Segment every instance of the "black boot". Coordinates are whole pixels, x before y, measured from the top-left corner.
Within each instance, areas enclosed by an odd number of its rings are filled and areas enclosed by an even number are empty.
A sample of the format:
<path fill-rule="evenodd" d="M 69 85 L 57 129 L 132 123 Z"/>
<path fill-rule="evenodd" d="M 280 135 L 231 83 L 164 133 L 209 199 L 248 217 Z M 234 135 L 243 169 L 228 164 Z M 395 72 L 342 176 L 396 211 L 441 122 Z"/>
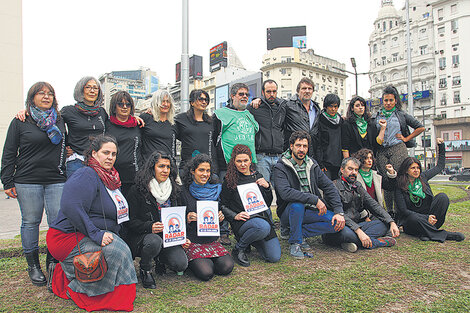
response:
<path fill-rule="evenodd" d="M 47 288 L 50 292 L 54 292 L 52 290 L 52 279 L 54 270 L 58 262 L 50 253 L 48 249 L 46 258 L 47 280 Z"/>
<path fill-rule="evenodd" d="M 152 274 L 151 271 L 148 271 L 141 268 L 140 271 L 141 280 L 144 288 L 153 289 L 157 288 L 156 287 L 156 283 Z"/>
<path fill-rule="evenodd" d="M 25 255 L 28 265 L 28 273 L 31 280 L 34 285 L 38 286 L 42 286 L 46 285 L 46 279 L 42 271 L 40 266 L 39 259 L 38 250 L 35 251 L 30 253 L 25 253 Z"/>
<path fill-rule="evenodd" d="M 244 250 L 240 250 L 235 247 L 232 251 L 232 258 L 240 265 L 246 267 L 250 266 L 250 262 Z"/>

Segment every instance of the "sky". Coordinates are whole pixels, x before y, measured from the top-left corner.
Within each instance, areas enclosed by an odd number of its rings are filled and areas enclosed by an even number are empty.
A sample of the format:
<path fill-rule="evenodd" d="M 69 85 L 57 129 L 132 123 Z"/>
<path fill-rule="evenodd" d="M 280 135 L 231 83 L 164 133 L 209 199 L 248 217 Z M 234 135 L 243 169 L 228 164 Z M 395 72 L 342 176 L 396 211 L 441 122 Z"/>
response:
<path fill-rule="evenodd" d="M 135 70 L 142 66 L 154 70 L 162 83 L 175 83 L 175 64 L 181 61 L 182 0 L 40 0 L 23 0 L 23 50 L 24 96 L 32 84 L 38 81 L 47 81 L 53 85 L 60 106 L 74 104 L 73 91 L 75 84 L 81 77 L 90 75 L 99 78 L 102 74 L 120 70 Z M 369 68 L 369 54 L 368 41 L 381 4 L 381 0 L 331 0 L 327 1 L 313 0 L 247 0 L 227 1 L 189 0 L 189 55 L 195 54 L 203 57 L 203 70 L 205 75 L 209 73 L 209 49 L 224 40 L 232 47 L 247 70 L 259 71 L 262 57 L 266 52 L 266 31 L 267 27 L 307 26 L 307 48 L 313 49 L 316 54 L 337 60 L 346 64 L 346 70 L 353 71 L 349 58 L 355 57 L 359 73 L 367 72 Z M 368 98 L 369 79 L 367 75 L 359 75 L 359 94 Z M 347 97 L 355 93 L 354 75 L 347 78 L 346 87 Z M 394 4 L 398 11 L 404 6 L 405 0 L 394 0 Z"/>

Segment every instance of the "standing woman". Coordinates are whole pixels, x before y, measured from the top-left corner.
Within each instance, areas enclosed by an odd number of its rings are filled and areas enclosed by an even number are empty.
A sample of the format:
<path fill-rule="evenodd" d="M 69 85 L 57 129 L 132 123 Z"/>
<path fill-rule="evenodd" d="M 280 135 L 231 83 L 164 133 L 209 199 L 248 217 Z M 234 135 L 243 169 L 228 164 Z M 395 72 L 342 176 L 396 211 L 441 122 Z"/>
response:
<path fill-rule="evenodd" d="M 414 138 L 423 132 L 424 128 L 422 124 L 412 116 L 402 110 L 402 104 L 397 89 L 390 85 L 385 88 L 383 92 L 383 107 L 381 111 L 377 112 L 376 121 L 377 129 L 384 129 L 384 136 L 382 141 L 379 137 L 377 141 L 379 145 L 376 158 L 378 171 L 383 176 L 387 174 L 386 165 L 391 164 L 396 169 L 400 167 L 402 162 L 408 155 L 407 147 L 412 147 L 416 146 Z M 394 217 L 396 211 L 393 207 L 394 197 L 392 192 L 386 190 L 384 194 L 387 211 Z M 415 130 L 410 134 L 409 126 Z"/>
<path fill-rule="evenodd" d="M 214 274 L 223 275 L 227 275 L 231 273 L 234 265 L 233 259 L 225 248 L 217 241 L 218 236 L 198 236 L 197 229 L 197 224 L 202 222 L 197 220 L 197 201 L 220 201 L 219 197 L 221 190 L 221 184 L 215 182 L 212 166 L 213 162 L 207 154 L 197 154 L 188 164 L 183 175 L 185 184 L 181 195 L 182 205 L 186 205 L 187 223 L 187 235 L 191 243 L 185 250 L 189 262 L 188 266 L 197 278 L 207 281 L 213 278 Z M 219 205 L 219 210 L 218 214 L 220 223 L 225 219 Z"/>
<path fill-rule="evenodd" d="M 445 166 L 445 147 L 443 139 L 437 138 L 439 152 L 437 166 L 423 172 L 422 173 L 421 164 L 415 157 L 407 157 L 400 166 L 398 173 L 396 195 L 396 200 L 399 216 L 403 224 L 404 232 L 410 235 L 419 237 L 422 241 L 436 241 L 443 242 L 447 240 L 463 241 L 465 237 L 461 232 L 449 232 L 439 228 L 443 225 L 449 205 L 449 199 L 446 194 L 440 193 L 434 196 L 428 181 L 436 175 L 442 172 Z"/>
<path fill-rule="evenodd" d="M 26 102 L 26 109 L 28 115 L 24 123 L 17 119 L 13 119 L 9 127 L 4 146 L 2 160 L 1 177 L 5 192 L 10 198 L 17 198 L 22 216 L 21 233 L 22 246 L 28 263 L 28 274 L 33 284 L 41 286 L 46 284 L 46 279 L 40 267 L 38 252 L 39 228 L 45 207 L 49 226 L 55 219 L 59 210 L 63 186 L 66 179 L 65 172 L 65 129 L 64 122 L 58 111 L 58 105 L 53 87 L 49 83 L 39 82 L 33 85 L 28 92 Z M 48 251 L 46 262 L 46 269 L 54 260 Z"/>
<path fill-rule="evenodd" d="M 246 250 L 250 244 L 255 247 L 263 258 L 268 262 L 279 262 L 281 254 L 280 244 L 267 210 L 250 216 L 244 209 L 240 196 L 237 190 L 237 186 L 250 183 L 255 183 L 258 185 L 269 211 L 273 197 L 270 184 L 266 181 L 260 173 L 255 170 L 252 161 L 252 154 L 250 148 L 244 145 L 236 145 L 233 149 L 229 163 L 227 166 L 227 172 L 222 186 L 221 199 L 222 211 L 225 217 L 230 223 L 238 242 L 232 252 L 232 256 L 236 262 L 243 266 L 250 266 L 249 260 L 246 254 Z"/>
<path fill-rule="evenodd" d="M 377 138 L 377 129 L 375 124 L 371 120 L 371 115 L 364 99 L 358 96 L 354 96 L 351 100 L 349 104 L 344 122 L 342 126 L 342 152 L 344 158 L 348 158 L 361 149 L 366 148 L 375 152 L 377 145 L 376 136 Z M 385 128 L 381 131 L 384 132 Z"/>
<path fill-rule="evenodd" d="M 46 240 L 51 254 L 61 262 L 54 268 L 52 283 L 52 291 L 58 296 L 65 299 L 72 299 L 79 307 L 88 311 L 99 310 L 115 310 L 132 311 L 136 292 L 137 279 L 130 250 L 124 241 L 119 237 L 120 225 L 125 219 L 125 212 L 128 207 L 125 199 L 119 190 L 121 184 L 118 173 L 113 166 L 118 152 L 117 144 L 114 138 L 106 135 L 99 135 L 92 140 L 90 148 L 85 153 L 87 166 L 76 171 L 65 183 L 59 214 L 49 229 Z M 101 280 L 93 282 L 81 282 L 76 278 L 73 262 L 74 257 L 81 253 L 93 252 L 101 250 L 107 263 L 107 272 Z"/>
<path fill-rule="evenodd" d="M 207 114 L 206 109 L 210 102 L 210 97 L 206 91 L 200 89 L 196 89 L 191 91 L 189 98 L 191 108 L 186 112 L 180 113 L 175 117 L 176 131 L 176 138 L 181 141 L 181 162 L 179 167 L 181 176 L 187 162 L 193 157 L 199 153 L 203 153 L 208 155 L 214 160 L 216 160 L 215 146 L 212 139 L 213 133 L 213 119 Z M 217 168 L 212 168 L 212 172 L 217 172 Z"/>
<path fill-rule="evenodd" d="M 147 159 L 143 166 L 136 175 L 136 183 L 129 191 L 128 199 L 130 212 L 130 220 L 126 223 L 127 233 L 127 242 L 134 256 L 140 256 L 140 274 L 142 282 L 144 288 L 156 289 L 156 283 L 151 271 L 153 260 L 168 266 L 172 270 L 180 274 L 188 267 L 188 260 L 181 245 L 163 248 L 163 230 L 164 226 L 161 219 L 161 208 L 179 206 L 180 188 L 176 183 L 177 169 L 171 156 L 159 151 L 154 151 Z M 159 271 L 156 265 L 156 272 Z"/>
<path fill-rule="evenodd" d="M 145 161 L 154 151 L 161 151 L 173 158 L 176 156 L 176 131 L 174 119 L 175 110 L 174 107 L 174 100 L 167 90 L 159 90 L 152 94 L 151 103 L 151 114 L 147 113 L 143 113 L 140 117 L 144 120 L 145 124 L 142 135 L 142 153 Z"/>
<path fill-rule="evenodd" d="M 125 197 L 126 197 L 130 188 L 134 183 L 135 175 L 142 163 L 141 146 L 142 146 L 141 135 L 137 120 L 134 116 L 135 109 L 133 100 L 128 92 L 124 91 L 119 91 L 112 96 L 110 103 L 110 117 L 106 124 L 106 133 L 115 137 L 119 147 L 119 154 L 115 163 L 115 167 L 119 174 L 122 183 L 121 190 Z"/>

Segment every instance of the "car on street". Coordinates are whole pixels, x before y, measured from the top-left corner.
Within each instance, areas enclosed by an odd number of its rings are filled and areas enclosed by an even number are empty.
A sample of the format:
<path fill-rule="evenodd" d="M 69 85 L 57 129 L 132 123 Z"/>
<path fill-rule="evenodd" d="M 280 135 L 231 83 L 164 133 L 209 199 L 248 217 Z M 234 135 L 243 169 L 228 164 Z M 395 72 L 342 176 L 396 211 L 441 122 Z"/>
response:
<path fill-rule="evenodd" d="M 454 181 L 470 181 L 470 169 L 466 169 L 459 173 L 449 176 L 449 180 Z"/>

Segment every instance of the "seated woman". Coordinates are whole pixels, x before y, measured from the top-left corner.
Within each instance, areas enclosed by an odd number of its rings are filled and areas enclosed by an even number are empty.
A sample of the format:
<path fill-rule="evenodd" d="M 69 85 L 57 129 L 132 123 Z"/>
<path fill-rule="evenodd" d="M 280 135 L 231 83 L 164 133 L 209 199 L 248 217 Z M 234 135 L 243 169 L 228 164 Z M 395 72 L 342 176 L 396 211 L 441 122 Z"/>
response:
<path fill-rule="evenodd" d="M 232 252 L 232 256 L 236 262 L 243 266 L 249 266 L 250 262 L 246 254 L 246 249 L 251 245 L 255 247 L 264 259 L 268 262 L 279 262 L 281 254 L 280 244 L 267 210 L 250 216 L 244 209 L 240 196 L 237 190 L 237 186 L 256 182 L 269 209 L 273 198 L 271 187 L 259 172 L 255 171 L 251 158 L 252 154 L 248 146 L 242 145 L 236 145 L 233 149 L 229 163 L 227 166 L 227 172 L 222 187 L 221 198 L 222 210 L 225 217 L 230 223 L 238 242 Z"/>
<path fill-rule="evenodd" d="M 213 278 L 214 274 L 223 275 L 227 275 L 231 273 L 234 265 L 233 259 L 228 252 L 217 240 L 219 236 L 198 236 L 197 229 L 197 224 L 202 222 L 197 220 L 197 201 L 219 201 L 219 197 L 221 190 L 221 184 L 216 183 L 212 171 L 212 159 L 206 154 L 198 154 L 188 163 L 183 175 L 184 179 L 184 187 L 181 196 L 181 204 L 186 206 L 187 220 L 187 236 L 191 243 L 185 250 L 189 263 L 189 267 L 196 277 L 202 280 L 207 281 Z M 224 220 L 224 216 L 219 208 L 219 223 Z"/>
<path fill-rule="evenodd" d="M 162 238 L 164 225 L 161 220 L 161 208 L 166 207 L 177 206 L 179 197 L 180 189 L 175 181 L 177 173 L 176 165 L 173 162 L 171 156 L 160 151 L 156 151 L 150 155 L 140 170 L 136 173 L 136 184 L 130 188 L 128 198 L 130 219 L 126 224 L 127 236 L 126 240 L 132 252 L 133 257 L 140 256 L 140 274 L 142 282 L 144 288 L 156 289 L 156 284 L 153 276 L 151 272 L 152 260 L 155 259 L 158 267 L 159 262 L 166 265 L 172 270 L 181 274 L 187 268 L 188 262 L 182 246 L 175 246 L 163 248 L 163 242 Z M 156 266 L 157 273 L 159 271 Z"/>
<path fill-rule="evenodd" d="M 443 242 L 447 240 L 463 241 L 465 237 L 461 232 L 449 232 L 439 228 L 443 225 L 449 205 L 449 199 L 447 195 L 443 193 L 438 194 L 434 196 L 428 181 L 443 170 L 445 165 L 445 147 L 443 139 L 437 137 L 437 142 L 439 149 L 438 161 L 436 166 L 422 173 L 421 164 L 416 158 L 410 157 L 406 158 L 398 170 L 397 187 L 395 194 L 398 211 L 400 217 L 403 224 L 404 232 L 410 235 L 416 236 L 425 241 L 429 240 Z"/>
<path fill-rule="evenodd" d="M 79 169 L 65 182 L 60 210 L 56 219 L 51 225 L 46 238 L 49 251 L 60 263 L 55 268 L 52 280 L 52 288 L 54 293 L 64 299 L 72 299 L 79 307 L 88 311 L 99 310 L 113 310 L 132 311 L 136 293 L 136 287 L 137 279 L 130 250 L 124 241 L 118 236 L 122 219 L 117 217 L 117 210 L 123 206 L 127 208 L 127 203 L 119 190 L 121 184 L 118 173 L 113 166 L 117 156 L 117 144 L 115 138 L 105 135 L 100 135 L 92 140 L 90 149 L 85 153 L 87 166 Z M 101 249 L 107 262 L 108 269 L 103 279 L 94 282 L 83 283 L 76 279 L 73 262 L 73 258 L 79 254 L 78 242 L 82 253 L 97 251 Z M 112 199 L 119 197 L 123 200 L 117 203 Z"/>

